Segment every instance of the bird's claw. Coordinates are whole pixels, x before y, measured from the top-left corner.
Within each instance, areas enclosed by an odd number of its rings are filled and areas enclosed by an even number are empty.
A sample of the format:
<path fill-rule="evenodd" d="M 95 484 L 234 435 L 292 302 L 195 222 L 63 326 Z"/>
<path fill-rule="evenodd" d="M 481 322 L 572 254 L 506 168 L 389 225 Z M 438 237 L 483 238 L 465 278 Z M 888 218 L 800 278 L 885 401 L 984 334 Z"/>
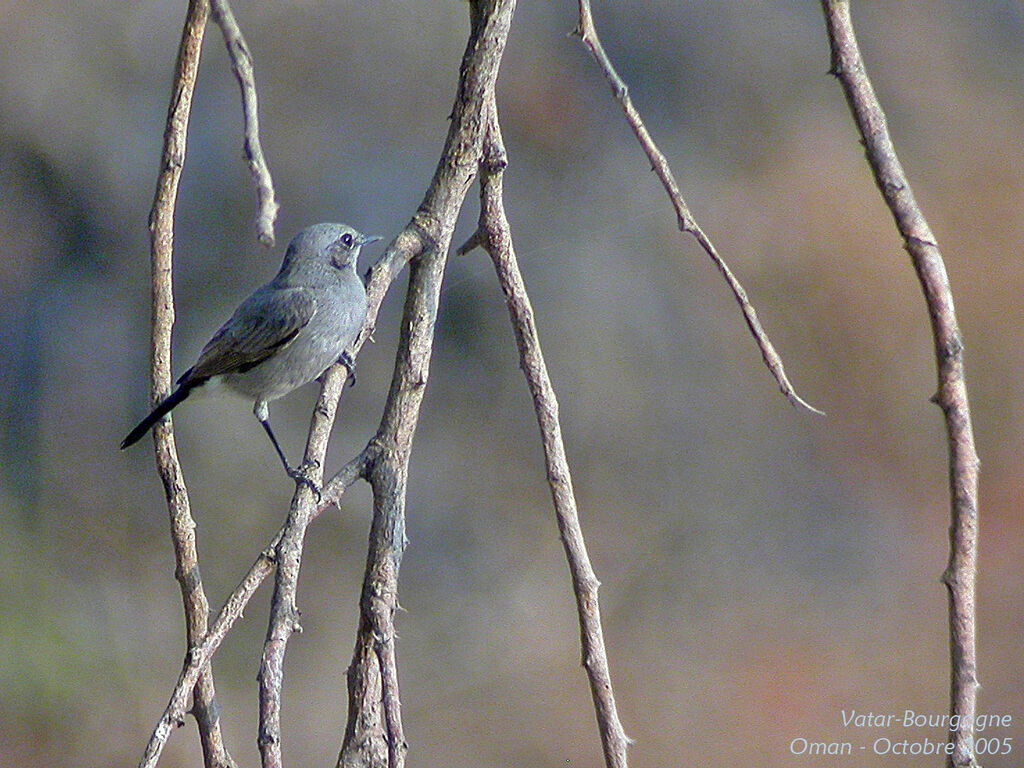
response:
<path fill-rule="evenodd" d="M 354 361 L 347 351 L 341 354 L 338 362 L 345 366 L 348 373 L 348 375 L 346 383 L 350 386 L 354 386 L 356 382 L 355 362 Z"/>
<path fill-rule="evenodd" d="M 315 496 L 317 503 L 322 502 L 322 496 L 321 489 L 313 479 L 308 475 L 311 470 L 319 468 L 319 462 L 314 459 L 308 462 L 304 462 L 299 468 L 287 468 L 287 473 L 291 479 L 308 487 Z"/>

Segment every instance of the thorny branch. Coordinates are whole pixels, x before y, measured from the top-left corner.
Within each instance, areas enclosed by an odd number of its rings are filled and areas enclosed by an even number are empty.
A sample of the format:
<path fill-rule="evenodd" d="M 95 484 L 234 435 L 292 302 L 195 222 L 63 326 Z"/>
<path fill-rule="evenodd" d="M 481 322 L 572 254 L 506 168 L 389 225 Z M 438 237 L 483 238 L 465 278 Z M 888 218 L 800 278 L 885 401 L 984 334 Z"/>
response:
<path fill-rule="evenodd" d="M 555 397 L 543 362 L 531 308 L 515 258 L 502 201 L 501 176 L 505 158 L 494 98 L 494 83 L 515 4 L 512 0 L 471 3 L 472 31 L 464 59 L 452 122 L 442 159 L 418 212 L 370 273 L 368 320 L 352 352 L 356 352 L 373 328 L 383 295 L 404 265 L 413 261 L 395 373 L 381 425 L 375 438 L 327 484 L 319 505 L 304 485 L 297 486 L 285 527 L 259 556 L 200 644 L 194 645 L 167 708 L 150 741 L 143 765 L 154 765 L 172 726 L 182 719 L 189 691 L 208 674 L 210 659 L 260 583 L 276 568 L 275 589 L 260 675 L 260 748 L 264 766 L 280 766 L 280 698 L 285 650 L 290 635 L 299 628 L 295 596 L 305 530 L 322 509 L 338 502 L 345 489 L 361 476 L 372 482 L 374 511 L 357 642 L 349 672 L 349 721 L 337 764 L 403 766 L 406 752 L 398 696 L 393 619 L 397 604 L 397 577 L 404 546 L 404 509 L 409 454 L 428 373 L 441 279 L 455 221 L 479 162 L 481 169 L 481 227 L 469 244 L 482 244 L 489 252 L 506 295 L 524 370 L 535 402 L 560 532 L 569 559 L 580 618 L 583 660 L 591 686 L 607 766 L 625 767 L 628 739 L 617 716 L 599 618 L 596 579 L 586 553 L 561 436 Z M 598 40 L 586 0 L 581 0 L 578 33 L 611 82 L 615 95 L 675 205 L 681 228 L 695 235 L 730 284 L 767 363 L 789 400 L 809 407 L 794 393 L 743 289 L 689 213 L 665 159 L 654 144 Z M 246 123 L 246 152 L 261 196 L 260 237 L 272 242 L 277 204 L 260 148 L 251 58 L 225 0 L 212 0 L 214 15 L 222 29 L 242 91 Z M 338 366 L 326 374 L 312 421 L 304 460 L 323 466 L 327 441 L 345 379 Z"/>
<path fill-rule="evenodd" d="M 696 222 L 686 204 L 666 158 L 657 146 L 632 102 L 627 86 L 617 72 L 603 48 L 594 24 L 589 0 L 579 0 L 579 20 L 574 32 L 587 48 L 605 76 L 637 139 L 668 194 L 676 213 L 680 230 L 692 234 L 717 267 L 731 289 L 766 364 L 784 395 L 792 404 L 801 406 L 823 416 L 821 411 L 808 404 L 798 395 L 788 379 L 781 358 L 770 341 L 745 290 L 707 236 Z"/>
<path fill-rule="evenodd" d="M 189 693 L 258 588 L 273 571 L 278 561 L 280 545 L 294 519 L 290 513 L 288 521 L 260 554 L 222 608 L 200 644 L 191 648 L 184 668 L 171 694 L 170 699 L 148 742 L 139 768 L 153 768 L 174 727 L 181 722 L 186 711 Z M 359 348 L 374 326 L 380 305 L 390 285 L 405 264 L 425 249 L 425 240 L 415 221 L 399 234 L 372 269 L 368 287 L 369 307 L 367 320 L 354 349 Z M 308 514 L 307 526 L 329 507 L 338 505 L 346 489 L 362 477 L 366 477 L 371 464 L 375 462 L 381 448 L 376 441 L 371 441 L 362 452 L 340 469 L 324 486 L 321 499 Z M 312 416 L 310 434 L 328 433 L 333 422 L 334 408 L 330 401 L 337 403 L 346 374 L 343 366 L 335 366 L 325 377 L 319 400 Z M 313 458 L 308 440 L 306 459 Z"/>
<path fill-rule="evenodd" d="M 274 228 L 279 206 L 277 202 L 271 175 L 262 150 L 259 130 L 257 93 L 251 54 L 227 0 L 209 0 L 213 17 L 221 29 L 230 59 L 232 68 L 240 87 L 243 108 L 244 128 L 244 149 L 249 168 L 257 188 L 259 210 L 256 223 L 258 239 L 266 246 L 273 246 L 275 239 Z"/>
<path fill-rule="evenodd" d="M 175 203 L 184 160 L 188 125 L 204 33 L 209 13 L 207 0 L 191 0 L 178 51 L 173 88 L 166 124 L 160 171 L 149 221 L 151 254 L 152 325 L 151 338 L 151 400 L 155 404 L 169 391 L 171 382 L 171 336 L 174 320 L 172 273 Z M 165 490 L 176 562 L 175 574 L 180 586 L 184 606 L 187 644 L 191 652 L 207 633 L 209 608 L 199 569 L 194 519 L 191 514 L 189 498 L 177 453 L 170 421 L 157 424 L 154 433 L 156 463 Z M 192 713 L 197 721 L 205 766 L 209 768 L 233 768 L 234 764 L 224 744 L 220 725 L 212 667 L 206 666 L 184 690 L 193 694 Z"/>
<path fill-rule="evenodd" d="M 316 512 L 313 491 L 305 483 L 297 483 L 287 520 L 275 549 L 276 574 L 267 633 L 258 677 L 259 687 L 259 728 L 258 743 L 264 768 L 277 768 L 282 765 L 280 724 L 281 694 L 284 676 L 283 665 L 287 643 L 292 633 L 301 630 L 296 595 L 305 533 Z M 303 464 L 314 467 L 311 477 L 317 486 L 321 485 L 329 438 L 348 373 L 342 365 L 335 365 L 323 376 L 321 391 L 311 424 Z"/>
<path fill-rule="evenodd" d="M 978 687 L 975 636 L 975 594 L 978 536 L 978 465 L 965 380 L 962 341 L 944 261 L 932 231 L 917 204 L 889 134 L 886 119 L 869 80 L 854 33 L 848 0 L 822 0 L 831 49 L 832 73 L 839 79 L 859 130 L 876 183 L 890 209 L 921 284 L 930 317 L 937 364 L 938 388 L 933 398 L 944 413 L 947 434 L 951 504 L 950 557 L 942 578 L 948 590 L 951 664 L 950 713 L 960 725 L 949 734 L 953 750 L 947 762 L 952 768 L 977 767 L 974 754 L 974 723 Z"/>
<path fill-rule="evenodd" d="M 580 625 L 582 662 L 589 680 L 607 768 L 626 768 L 629 740 L 619 719 L 611 681 L 600 616 L 598 596 L 599 583 L 592 567 L 584 540 L 560 425 L 557 399 L 544 361 L 532 307 L 518 264 L 503 201 L 503 174 L 507 161 L 496 105 L 492 95 L 487 104 L 486 122 L 487 130 L 481 162 L 480 194 L 481 208 L 478 230 L 458 252 L 463 253 L 480 244 L 491 256 L 507 305 L 520 356 L 520 363 L 532 396 L 540 430 L 548 479 L 560 534 L 569 564 Z"/>

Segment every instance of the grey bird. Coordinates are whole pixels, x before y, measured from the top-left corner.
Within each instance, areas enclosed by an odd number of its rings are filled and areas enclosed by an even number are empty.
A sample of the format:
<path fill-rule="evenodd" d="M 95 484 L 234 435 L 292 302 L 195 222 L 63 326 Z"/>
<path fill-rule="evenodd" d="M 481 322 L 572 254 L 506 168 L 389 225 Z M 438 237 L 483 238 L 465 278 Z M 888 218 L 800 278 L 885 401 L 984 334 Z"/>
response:
<path fill-rule="evenodd" d="M 177 387 L 152 410 L 120 443 L 123 450 L 136 442 L 156 423 L 198 388 L 221 383 L 255 401 L 253 411 L 268 435 L 289 476 L 318 491 L 305 474 L 305 469 L 291 467 L 270 426 L 268 403 L 319 377 L 325 370 L 340 359 L 352 373 L 354 364 L 345 352 L 362 327 L 368 306 L 365 287 L 357 272 L 357 261 L 362 245 L 381 239 L 375 236 L 367 236 L 344 224 L 320 223 L 300 231 L 289 244 L 281 268 L 275 277 L 248 297 L 203 348 L 196 363 L 177 380 Z"/>

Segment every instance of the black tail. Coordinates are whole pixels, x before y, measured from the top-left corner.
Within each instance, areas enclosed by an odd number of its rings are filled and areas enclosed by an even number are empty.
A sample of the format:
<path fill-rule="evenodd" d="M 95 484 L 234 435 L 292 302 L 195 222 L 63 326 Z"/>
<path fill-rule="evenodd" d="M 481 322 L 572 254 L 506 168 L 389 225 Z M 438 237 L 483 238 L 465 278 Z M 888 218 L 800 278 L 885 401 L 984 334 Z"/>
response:
<path fill-rule="evenodd" d="M 122 450 L 134 444 L 139 440 L 149 431 L 151 427 L 185 399 L 190 394 L 192 386 L 179 385 L 172 393 L 158 404 L 149 415 L 144 418 L 124 439 L 120 445 Z"/>

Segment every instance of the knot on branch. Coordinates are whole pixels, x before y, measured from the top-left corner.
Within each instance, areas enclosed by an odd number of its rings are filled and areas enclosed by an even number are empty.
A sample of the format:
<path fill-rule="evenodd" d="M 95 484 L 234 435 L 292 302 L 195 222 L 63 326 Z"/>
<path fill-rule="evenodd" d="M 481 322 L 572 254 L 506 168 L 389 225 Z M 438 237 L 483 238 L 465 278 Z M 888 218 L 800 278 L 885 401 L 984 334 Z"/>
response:
<path fill-rule="evenodd" d="M 280 736 L 264 728 L 260 728 L 258 736 L 258 745 L 261 750 L 267 747 L 277 745 L 280 741 Z"/>
<path fill-rule="evenodd" d="M 189 567 L 183 563 L 179 563 L 175 569 L 175 578 L 181 585 L 185 589 L 190 593 L 201 585 L 201 577 L 198 562 L 195 562 Z M 194 529 L 195 525 L 193 520 L 188 529 Z"/>
<path fill-rule="evenodd" d="M 939 244 L 932 238 L 913 236 L 908 236 L 907 239 L 908 249 L 912 246 L 916 246 L 937 249 Z"/>
<path fill-rule="evenodd" d="M 509 165 L 507 156 L 502 150 L 495 154 L 489 154 L 482 159 L 481 166 L 486 174 L 494 175 L 503 172 Z"/>
<path fill-rule="evenodd" d="M 964 347 L 961 333 L 958 329 L 941 340 L 943 341 L 938 345 L 938 352 L 943 362 L 947 362 L 952 359 L 958 358 L 962 355 Z"/>

